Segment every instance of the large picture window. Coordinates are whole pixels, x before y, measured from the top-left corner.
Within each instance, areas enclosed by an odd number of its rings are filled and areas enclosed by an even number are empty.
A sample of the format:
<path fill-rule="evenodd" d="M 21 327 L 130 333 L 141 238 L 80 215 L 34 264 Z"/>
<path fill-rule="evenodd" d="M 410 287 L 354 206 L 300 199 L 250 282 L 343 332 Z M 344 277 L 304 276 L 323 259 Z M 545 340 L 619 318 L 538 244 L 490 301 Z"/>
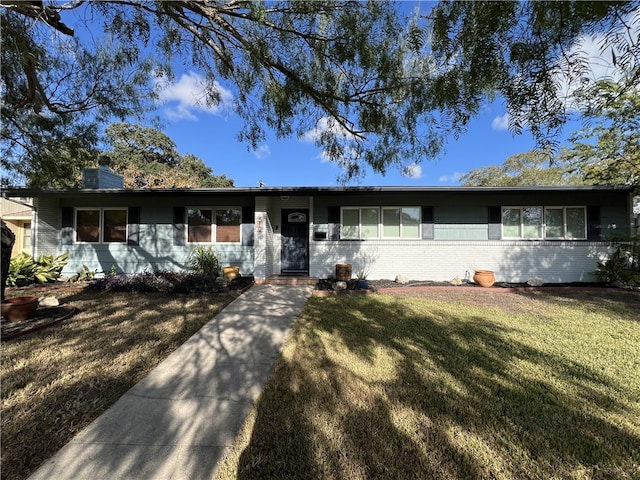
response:
<path fill-rule="evenodd" d="M 216 243 L 240 243 L 241 212 L 241 208 L 191 208 L 187 210 L 187 235 L 189 243 L 213 243 L 215 238 Z"/>
<path fill-rule="evenodd" d="M 416 239 L 420 238 L 421 207 L 343 207 L 342 212 L 342 224 L 341 239 L 372 239 L 376 238 L 403 239 Z"/>
<path fill-rule="evenodd" d="M 586 207 L 547 207 L 530 206 L 526 207 L 502 207 L 502 219 L 503 239 L 586 239 Z"/>
<path fill-rule="evenodd" d="M 128 212 L 126 208 L 113 209 L 107 208 L 82 208 L 75 211 L 75 230 L 76 234 L 75 241 L 81 243 L 126 243 L 127 239 L 127 218 Z"/>

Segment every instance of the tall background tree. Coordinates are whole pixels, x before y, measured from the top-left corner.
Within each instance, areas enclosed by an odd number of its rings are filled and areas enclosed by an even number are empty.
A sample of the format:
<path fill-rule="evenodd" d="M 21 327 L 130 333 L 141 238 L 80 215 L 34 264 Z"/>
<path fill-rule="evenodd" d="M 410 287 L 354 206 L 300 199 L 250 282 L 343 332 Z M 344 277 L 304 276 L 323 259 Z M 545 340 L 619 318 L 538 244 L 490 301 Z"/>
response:
<path fill-rule="evenodd" d="M 43 117 L 65 124 L 67 131 L 144 111 L 151 106 L 153 95 L 141 94 L 162 79 L 172 80 L 175 60 L 191 66 L 206 76 L 205 100 L 212 104 L 220 102 L 219 81 L 234 86 L 237 113 L 245 123 L 238 137 L 254 147 L 262 141 L 268 128 L 281 137 L 300 135 L 319 126 L 325 127 L 315 140 L 328 156 L 345 167 L 345 180 L 358 176 L 367 167 L 380 173 L 437 156 L 450 132 L 459 135 L 488 99 L 504 98 L 514 133 L 528 127 L 543 145 L 550 143 L 570 114 L 561 84 L 572 84 L 571 95 L 581 92 L 589 73 L 585 60 L 572 48 L 589 34 L 603 34 L 612 65 L 631 73 L 630 85 L 638 81 L 638 2 L 537 2 L 438 2 L 425 14 L 402 16 L 399 3 L 376 1 L 213 2 L 179 1 L 25 2 L 2 0 L 2 62 L 3 96 L 2 121 L 11 127 L 3 135 L 3 161 L 8 170 L 24 174 L 41 168 L 37 164 L 51 162 L 51 155 L 42 153 L 48 130 L 38 125 Z M 74 28 L 85 28 L 85 35 L 77 35 L 69 25 L 74 18 Z M 80 142 L 90 135 L 74 134 Z"/>
<path fill-rule="evenodd" d="M 214 175 L 212 169 L 206 166 L 201 159 L 191 154 L 181 155 L 177 150 L 175 143 L 167 136 L 159 130 L 134 124 L 124 123 L 114 123 L 106 129 L 106 143 L 112 148 L 104 152 L 112 159 L 112 169 L 124 176 L 125 188 L 176 188 L 199 187 L 233 187 L 233 181 L 223 175 Z"/>

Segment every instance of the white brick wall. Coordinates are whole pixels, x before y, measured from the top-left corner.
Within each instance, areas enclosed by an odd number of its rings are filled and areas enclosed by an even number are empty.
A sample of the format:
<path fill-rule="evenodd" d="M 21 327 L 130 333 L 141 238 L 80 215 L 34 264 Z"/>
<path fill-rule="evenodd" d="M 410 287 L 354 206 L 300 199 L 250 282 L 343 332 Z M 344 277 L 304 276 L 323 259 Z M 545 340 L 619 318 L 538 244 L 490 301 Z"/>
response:
<path fill-rule="evenodd" d="M 594 281 L 596 265 L 612 251 L 608 244 L 599 242 L 565 242 L 487 241 L 370 241 L 362 242 L 340 241 L 310 242 L 310 275 L 325 278 L 335 273 L 335 263 L 351 263 L 354 275 L 361 270 L 368 270 L 370 279 L 393 279 L 401 273 L 413 280 L 449 281 L 457 276 L 461 278 L 472 277 L 475 269 L 494 270 L 497 281 L 523 282 L 533 277 L 541 278 L 546 282 Z"/>

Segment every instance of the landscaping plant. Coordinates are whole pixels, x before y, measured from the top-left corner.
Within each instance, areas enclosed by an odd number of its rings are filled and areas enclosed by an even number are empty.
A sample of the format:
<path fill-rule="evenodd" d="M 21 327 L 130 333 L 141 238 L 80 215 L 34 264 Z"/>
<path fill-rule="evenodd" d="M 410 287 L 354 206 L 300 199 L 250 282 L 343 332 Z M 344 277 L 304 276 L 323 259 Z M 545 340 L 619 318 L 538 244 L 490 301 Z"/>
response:
<path fill-rule="evenodd" d="M 54 281 L 59 277 L 63 268 L 67 263 L 68 253 L 63 254 L 55 257 L 52 255 L 41 255 L 35 260 L 31 255 L 24 253 L 20 253 L 11 259 L 7 279 L 7 286 L 25 286 L 37 283 L 46 283 Z"/>
<path fill-rule="evenodd" d="M 212 247 L 197 246 L 191 253 L 188 258 L 186 264 L 186 269 L 215 278 L 219 276 L 220 268 L 220 263 L 217 255 Z"/>

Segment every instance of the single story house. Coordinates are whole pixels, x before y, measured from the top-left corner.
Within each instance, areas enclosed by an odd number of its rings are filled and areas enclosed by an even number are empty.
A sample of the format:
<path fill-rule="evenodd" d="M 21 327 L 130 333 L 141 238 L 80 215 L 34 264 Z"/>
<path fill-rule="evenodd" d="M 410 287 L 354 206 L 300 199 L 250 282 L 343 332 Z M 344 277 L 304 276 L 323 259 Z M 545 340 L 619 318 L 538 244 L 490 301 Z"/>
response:
<path fill-rule="evenodd" d="M 611 238 L 632 233 L 632 190 L 628 187 L 589 186 L 571 187 L 319 187 L 171 189 L 131 189 L 104 187 L 95 177 L 81 190 L 4 189 L 4 196 L 33 197 L 32 237 L 35 255 L 70 253 L 69 262 L 62 274 L 73 275 L 85 265 L 92 270 L 108 272 L 114 268 L 121 273 L 183 269 L 187 257 L 197 245 L 213 246 L 223 265 L 238 265 L 242 275 L 253 275 L 258 283 L 283 275 L 317 278 L 334 276 L 336 264 L 351 263 L 354 276 L 366 272 L 369 279 L 393 279 L 402 274 L 412 280 L 448 281 L 454 278 L 471 278 L 475 269 L 494 270 L 497 281 L 520 282 L 536 277 L 548 282 L 593 282 L 596 264 L 612 253 Z"/>

